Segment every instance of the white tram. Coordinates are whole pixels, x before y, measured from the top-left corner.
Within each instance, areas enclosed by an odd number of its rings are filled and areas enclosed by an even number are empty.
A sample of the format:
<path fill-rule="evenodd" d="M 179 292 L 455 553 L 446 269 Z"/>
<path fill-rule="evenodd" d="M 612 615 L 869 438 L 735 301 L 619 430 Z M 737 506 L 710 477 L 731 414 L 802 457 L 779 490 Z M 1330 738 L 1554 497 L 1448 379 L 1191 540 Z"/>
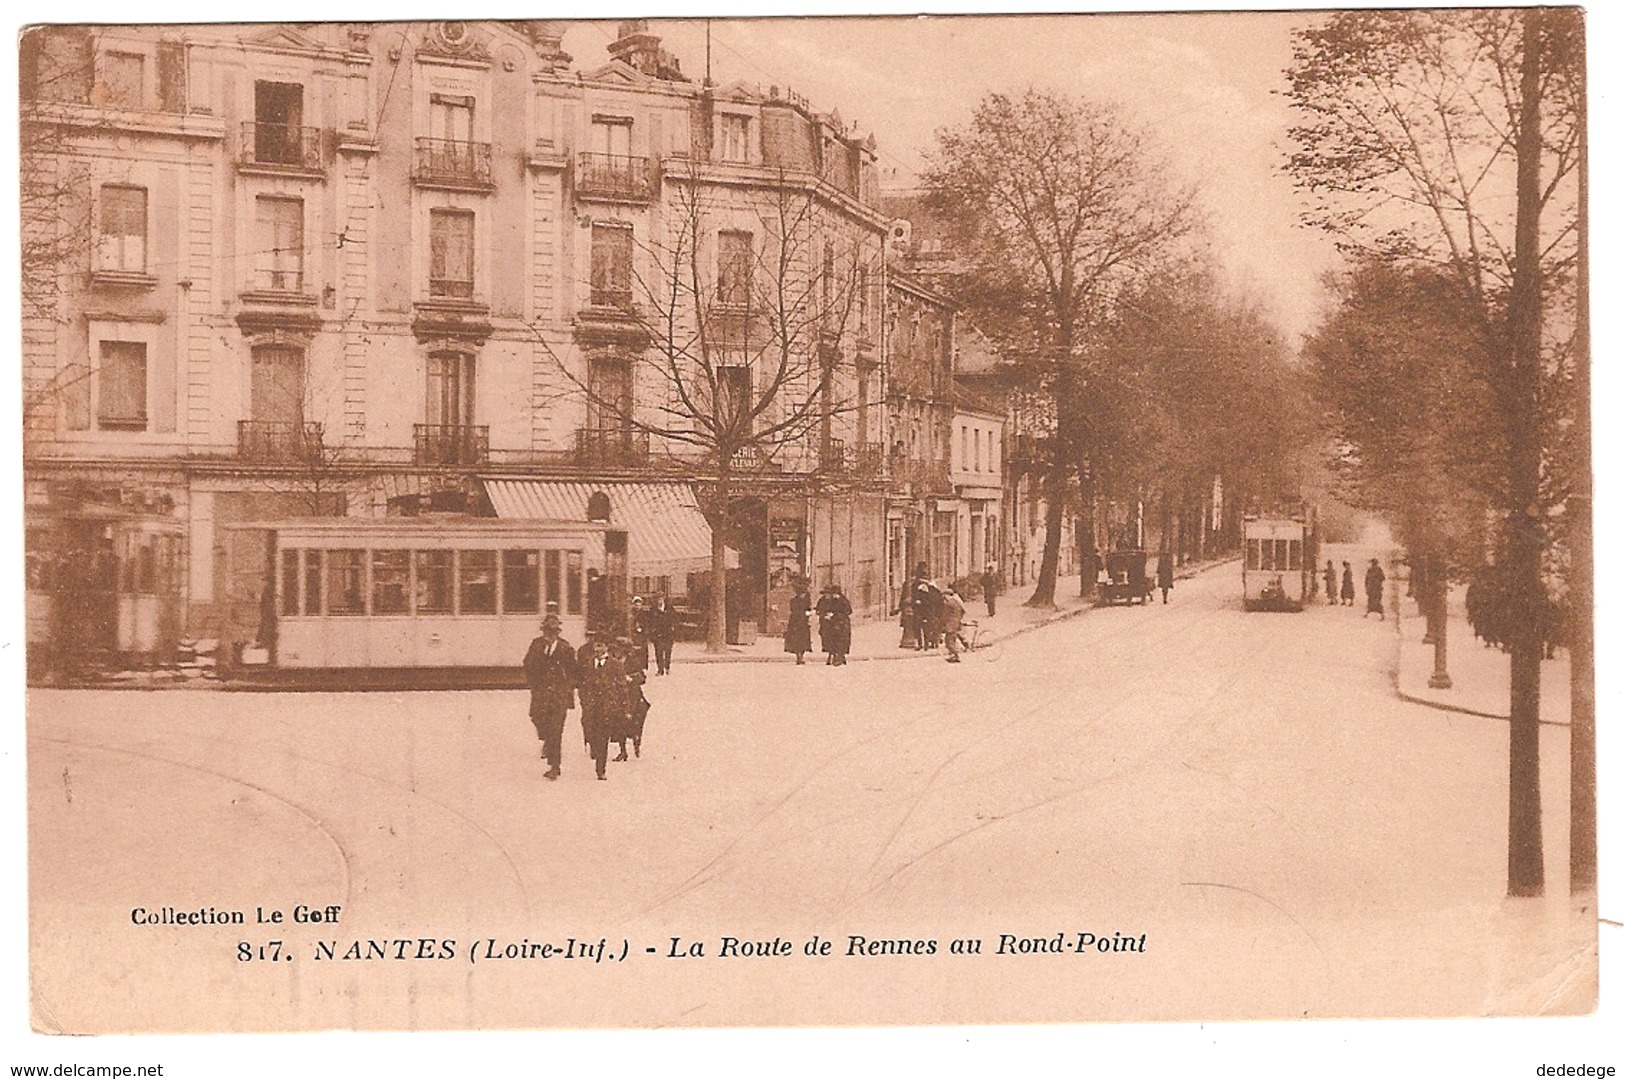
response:
<path fill-rule="evenodd" d="M 1312 594 L 1315 582 L 1314 528 L 1305 515 L 1280 517 L 1248 516 L 1244 519 L 1243 596 L 1245 610 L 1301 611 Z"/>
<path fill-rule="evenodd" d="M 265 597 L 260 638 L 270 664 L 281 669 L 486 667 L 511 666 L 535 635 L 543 612 L 558 612 L 565 638 L 579 643 L 590 618 L 597 625 L 621 616 L 627 579 L 627 531 L 596 522 L 475 518 L 387 518 L 368 520 L 343 518 L 294 520 L 264 524 L 271 581 Z"/>

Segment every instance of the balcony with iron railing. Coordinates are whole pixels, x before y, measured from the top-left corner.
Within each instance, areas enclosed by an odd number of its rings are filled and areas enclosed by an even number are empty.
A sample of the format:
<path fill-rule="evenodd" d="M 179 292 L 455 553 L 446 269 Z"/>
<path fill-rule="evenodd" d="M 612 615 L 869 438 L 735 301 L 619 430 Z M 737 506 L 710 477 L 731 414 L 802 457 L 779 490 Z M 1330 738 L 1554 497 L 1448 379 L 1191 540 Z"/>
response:
<path fill-rule="evenodd" d="M 414 424 L 415 463 L 420 465 L 439 466 L 466 466 L 485 464 L 489 456 L 489 427 L 485 425 L 444 425 Z"/>
<path fill-rule="evenodd" d="M 851 464 L 847 454 L 844 440 L 836 438 L 829 438 L 824 440 L 819 452 L 819 466 L 822 471 L 838 473 L 846 472 Z"/>
<path fill-rule="evenodd" d="M 242 460 L 264 463 L 309 463 L 321 460 L 323 427 L 320 423 L 291 421 L 238 420 L 238 455 Z"/>
<path fill-rule="evenodd" d="M 578 197 L 619 201 L 647 202 L 654 197 L 655 179 L 649 158 L 585 152 L 579 155 L 575 179 L 575 189 Z"/>
<path fill-rule="evenodd" d="M 613 427 L 579 429 L 576 434 L 576 464 L 585 467 L 616 468 L 635 468 L 647 466 L 650 461 L 650 437 L 647 431 Z"/>
<path fill-rule="evenodd" d="M 885 460 L 884 448 L 881 443 L 873 442 L 856 443 L 852 448 L 852 468 L 861 475 L 878 475 L 883 471 Z"/>
<path fill-rule="evenodd" d="M 911 484 L 921 493 L 934 492 L 948 493 L 952 490 L 948 460 L 939 459 L 894 458 L 891 463 L 892 479 Z"/>
<path fill-rule="evenodd" d="M 255 271 L 252 281 L 254 291 L 282 293 L 300 293 L 304 292 L 305 276 L 302 269 L 272 268 L 262 268 Z"/>
<path fill-rule="evenodd" d="M 324 168 L 321 132 L 319 128 L 278 123 L 252 122 L 243 123 L 239 166 L 245 168 L 311 174 L 320 174 Z"/>
<path fill-rule="evenodd" d="M 420 186 L 488 190 L 494 186 L 492 175 L 492 144 L 429 138 L 416 138 L 415 145 L 413 179 Z"/>

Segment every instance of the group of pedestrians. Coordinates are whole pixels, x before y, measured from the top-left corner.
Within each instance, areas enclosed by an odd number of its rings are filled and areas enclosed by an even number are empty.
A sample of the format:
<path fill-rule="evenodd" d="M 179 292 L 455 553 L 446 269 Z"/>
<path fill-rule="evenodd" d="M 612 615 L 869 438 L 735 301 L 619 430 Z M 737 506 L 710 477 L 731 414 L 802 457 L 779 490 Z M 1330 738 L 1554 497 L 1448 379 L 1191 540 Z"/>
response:
<path fill-rule="evenodd" d="M 1332 560 L 1328 559 L 1322 573 L 1322 577 L 1328 604 L 1355 606 L 1356 595 L 1354 575 L 1349 561 L 1342 561 L 1340 576 Z M 1376 612 L 1381 620 L 1385 620 L 1384 593 L 1386 575 L 1376 558 L 1371 558 L 1365 572 L 1364 583 L 1366 598 L 1366 608 L 1362 618 Z"/>
<path fill-rule="evenodd" d="M 798 577 L 794 582 L 783 646 L 783 651 L 795 655 L 796 665 L 803 665 L 806 654 L 813 651 L 811 621 L 816 618 L 821 649 L 826 655 L 826 666 L 844 666 L 851 649 L 853 609 L 841 586 L 833 583 L 825 585 L 816 604 L 811 600 L 810 586 L 805 579 Z"/>
<path fill-rule="evenodd" d="M 904 587 L 898 609 L 902 634 L 899 647 L 927 651 L 946 645 L 948 662 L 957 663 L 966 643 L 963 636 L 968 609 L 953 583 L 938 584 L 929 577 L 926 564 L 920 561 Z M 995 567 L 989 563 L 980 580 L 982 594 L 989 618 L 995 615 L 999 581 Z"/>
<path fill-rule="evenodd" d="M 652 649 L 658 674 L 668 674 L 676 620 L 663 596 L 645 611 L 641 598 L 635 598 L 626 636 L 588 629 L 586 642 L 578 649 L 561 637 L 562 623 L 556 612 L 547 614 L 522 663 L 530 692 L 530 717 L 548 765 L 545 778 L 556 781 L 561 775 L 562 742 L 567 712 L 579 705 L 584 744 L 599 780 L 606 780 L 611 742 L 619 748 L 615 761 L 628 761 L 628 743 L 633 755 L 641 756 L 641 743 L 650 704 L 643 692 Z"/>

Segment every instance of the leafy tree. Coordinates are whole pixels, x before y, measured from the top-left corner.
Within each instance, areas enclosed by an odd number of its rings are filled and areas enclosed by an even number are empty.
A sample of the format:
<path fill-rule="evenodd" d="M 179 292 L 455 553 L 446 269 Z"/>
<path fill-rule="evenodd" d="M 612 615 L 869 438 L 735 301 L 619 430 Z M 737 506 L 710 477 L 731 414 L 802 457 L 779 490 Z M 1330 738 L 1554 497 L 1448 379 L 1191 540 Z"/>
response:
<path fill-rule="evenodd" d="M 1573 327 L 1579 230 L 1576 212 L 1576 166 L 1583 148 L 1580 27 L 1578 11 L 1530 9 L 1341 12 L 1298 34 L 1288 78 L 1290 98 L 1306 119 L 1291 130 L 1296 146 L 1287 170 L 1313 201 L 1306 221 L 1335 234 L 1346 249 L 1396 263 L 1436 266 L 1452 285 L 1494 391 L 1507 479 L 1499 503 L 1512 609 L 1508 879 L 1510 895 L 1534 895 L 1543 892 L 1538 758 L 1541 562 L 1551 505 L 1549 392 L 1560 342 Z M 1589 738 L 1590 718 L 1576 716 L 1576 737 Z"/>
<path fill-rule="evenodd" d="M 955 286 L 956 298 L 1020 369 L 1025 391 L 1049 401 L 1054 427 L 1043 443 L 1044 488 L 1048 507 L 1044 550 L 1031 606 L 1053 605 L 1068 476 L 1075 472 L 1082 486 L 1082 512 L 1088 522 L 1097 467 L 1110 465 L 1109 442 L 1122 402 L 1136 400 L 1090 337 L 1110 315 L 1118 294 L 1158 261 L 1192 227 L 1191 193 L 1175 188 L 1147 136 L 1110 107 L 1031 88 L 1019 95 L 989 94 L 964 126 L 942 131 L 926 179 L 930 203 L 948 223 L 967 269 Z"/>

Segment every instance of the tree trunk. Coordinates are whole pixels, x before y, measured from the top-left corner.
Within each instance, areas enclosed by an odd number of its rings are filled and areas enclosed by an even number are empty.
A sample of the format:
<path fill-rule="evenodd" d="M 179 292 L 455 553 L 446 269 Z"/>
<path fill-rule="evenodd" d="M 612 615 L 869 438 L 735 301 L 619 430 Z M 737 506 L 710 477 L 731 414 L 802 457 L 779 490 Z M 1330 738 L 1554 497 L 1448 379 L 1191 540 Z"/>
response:
<path fill-rule="evenodd" d="M 719 455 L 719 467 L 715 492 L 718 507 L 717 524 L 712 531 L 711 556 L 711 570 L 712 584 L 707 631 L 706 649 L 708 653 L 723 653 L 726 649 L 727 574 L 726 556 L 731 494 L 730 460 Z"/>
<path fill-rule="evenodd" d="M 1063 464 L 1057 461 L 1051 464 L 1044 476 L 1047 502 L 1044 545 L 1038 577 L 1033 594 L 1025 604 L 1030 607 L 1054 608 L 1059 551 L 1062 540 L 1066 470 Z"/>
<path fill-rule="evenodd" d="M 1517 144 L 1517 205 L 1513 273 L 1507 309 L 1507 333 L 1511 374 L 1507 537 L 1509 585 L 1512 599 L 1509 779 L 1508 895 L 1539 896 L 1544 890 L 1539 771 L 1540 667 L 1543 649 L 1538 616 L 1544 596 L 1539 572 L 1544 535 L 1539 498 L 1541 443 L 1538 404 L 1540 370 L 1541 270 L 1539 261 L 1540 107 L 1541 10 L 1535 7 L 1524 11 L 1520 122 Z"/>
<path fill-rule="evenodd" d="M 1589 310 L 1588 171 L 1585 93 L 1577 94 L 1580 111 L 1580 156 L 1578 164 L 1578 289 L 1574 354 L 1574 444 L 1579 458 L 1573 463 L 1570 492 L 1564 516 L 1568 522 L 1571 570 L 1568 594 L 1568 642 L 1571 665 L 1570 771 L 1571 775 L 1569 872 L 1571 893 L 1595 892 L 1597 887 L 1595 682 L 1594 673 L 1592 489 Z"/>
<path fill-rule="evenodd" d="M 1101 568 L 1097 555 L 1097 545 L 1095 541 L 1095 502 L 1096 494 L 1094 478 L 1087 464 L 1079 465 L 1080 496 L 1078 512 L 1078 532 L 1084 539 L 1079 565 L 1080 581 L 1080 598 L 1088 598 L 1094 593 L 1098 573 Z"/>

